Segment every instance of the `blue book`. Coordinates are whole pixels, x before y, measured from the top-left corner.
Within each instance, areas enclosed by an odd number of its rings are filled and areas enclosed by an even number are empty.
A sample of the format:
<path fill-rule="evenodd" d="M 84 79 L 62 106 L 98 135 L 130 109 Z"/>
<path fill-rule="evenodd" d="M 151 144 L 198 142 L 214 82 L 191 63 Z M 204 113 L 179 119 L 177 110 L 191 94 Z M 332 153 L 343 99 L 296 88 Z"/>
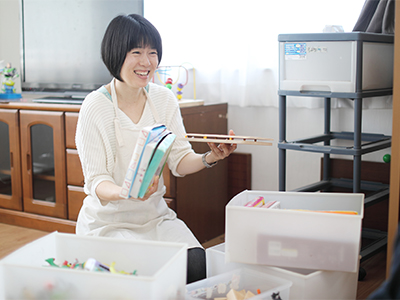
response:
<path fill-rule="evenodd" d="M 155 148 L 152 156 L 142 181 L 139 192 L 138 197 L 142 198 L 150 187 L 152 186 L 155 176 L 161 176 L 164 167 L 171 150 L 173 144 L 177 136 L 169 131 L 160 141 L 156 148 Z"/>

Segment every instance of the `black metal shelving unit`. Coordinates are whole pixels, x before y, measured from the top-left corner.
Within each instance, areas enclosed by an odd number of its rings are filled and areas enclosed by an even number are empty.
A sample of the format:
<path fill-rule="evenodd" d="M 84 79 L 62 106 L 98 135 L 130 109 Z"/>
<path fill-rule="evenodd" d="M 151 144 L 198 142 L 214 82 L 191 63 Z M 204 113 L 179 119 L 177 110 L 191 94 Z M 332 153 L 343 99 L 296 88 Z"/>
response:
<path fill-rule="evenodd" d="M 340 41 L 347 40 L 356 41 L 357 46 L 355 92 L 300 91 L 286 90 L 279 89 L 279 140 L 278 144 L 279 152 L 279 191 L 286 191 L 286 151 L 290 150 L 323 153 L 323 169 L 322 180 L 296 189 L 293 191 L 305 192 L 329 191 L 333 187 L 337 187 L 349 189 L 356 193 L 366 192 L 365 207 L 373 205 L 380 201 L 387 199 L 389 194 L 389 185 L 375 182 L 365 182 L 361 180 L 361 161 L 362 155 L 391 147 L 391 136 L 380 134 L 362 133 L 362 105 L 363 99 L 372 97 L 392 95 L 392 88 L 388 88 L 368 90 L 362 90 L 363 43 L 372 41 L 393 43 L 393 37 L 373 34 L 350 33 L 352 34 L 315 34 L 279 35 L 279 42 L 303 42 L 321 40 L 328 37 L 330 41 Z M 286 141 L 287 103 L 287 96 L 300 97 L 316 97 L 324 99 L 324 129 L 321 135 L 290 141 Z M 331 127 L 331 98 L 342 98 L 351 99 L 354 103 L 354 132 L 332 132 Z M 353 157 L 353 180 L 330 177 L 330 154 L 348 155 Z M 374 241 L 361 249 L 361 261 L 365 260 L 387 245 L 387 232 L 363 228 L 362 237 Z M 332 145 L 332 140 L 352 140 L 352 146 L 340 146 Z"/>

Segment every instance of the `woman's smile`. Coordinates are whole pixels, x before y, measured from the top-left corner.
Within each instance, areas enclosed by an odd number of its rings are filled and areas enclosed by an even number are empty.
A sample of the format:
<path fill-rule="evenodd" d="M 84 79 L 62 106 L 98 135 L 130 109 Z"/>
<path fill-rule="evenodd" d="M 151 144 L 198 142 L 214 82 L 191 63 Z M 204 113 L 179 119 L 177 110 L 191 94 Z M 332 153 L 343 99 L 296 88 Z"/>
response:
<path fill-rule="evenodd" d="M 150 72 L 151 71 L 140 71 L 136 70 L 133 72 L 137 75 L 141 77 L 143 77 L 147 78 Z"/>

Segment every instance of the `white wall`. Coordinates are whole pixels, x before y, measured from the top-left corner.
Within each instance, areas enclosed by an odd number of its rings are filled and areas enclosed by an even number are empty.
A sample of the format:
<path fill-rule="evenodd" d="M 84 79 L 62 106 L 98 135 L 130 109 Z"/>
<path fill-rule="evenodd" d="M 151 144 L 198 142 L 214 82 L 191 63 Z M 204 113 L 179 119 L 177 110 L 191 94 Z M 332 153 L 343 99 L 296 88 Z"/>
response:
<path fill-rule="evenodd" d="M 252 189 L 278 190 L 278 150 L 277 146 L 278 138 L 278 109 L 274 107 L 245 107 L 229 106 L 228 115 L 228 125 L 239 135 L 247 135 L 274 138 L 274 142 L 272 147 L 258 146 L 239 146 L 238 151 L 252 153 Z M 0 0 L 0 60 L 11 63 L 20 71 L 19 4 L 19 0 Z M 320 160 L 321 154 L 292 151 L 287 151 L 287 190 L 293 189 L 319 180 L 320 170 Z M 289 108 L 287 114 L 287 139 L 291 140 L 321 134 L 323 130 L 323 109 Z M 365 109 L 363 113 L 363 131 L 370 133 L 379 133 L 391 135 L 392 109 Z M 353 131 L 353 110 L 349 108 L 332 109 L 332 131 Z M 390 148 L 376 153 L 366 155 L 362 159 L 377 161 L 382 161 L 383 154 L 390 153 Z M 20 91 L 20 84 L 17 79 L 16 87 Z M 350 159 L 350 157 L 342 157 Z"/>

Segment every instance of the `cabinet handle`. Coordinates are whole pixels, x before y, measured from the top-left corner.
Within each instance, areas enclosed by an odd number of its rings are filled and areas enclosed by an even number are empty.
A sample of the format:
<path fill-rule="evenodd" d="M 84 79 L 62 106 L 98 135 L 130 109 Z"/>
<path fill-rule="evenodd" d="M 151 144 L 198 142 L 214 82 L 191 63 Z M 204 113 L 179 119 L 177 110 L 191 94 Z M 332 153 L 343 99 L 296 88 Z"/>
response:
<path fill-rule="evenodd" d="M 27 153 L 27 171 L 31 171 L 31 157 L 29 153 Z"/>
<path fill-rule="evenodd" d="M 12 169 L 14 167 L 13 164 L 13 152 L 10 152 L 10 168 Z"/>

